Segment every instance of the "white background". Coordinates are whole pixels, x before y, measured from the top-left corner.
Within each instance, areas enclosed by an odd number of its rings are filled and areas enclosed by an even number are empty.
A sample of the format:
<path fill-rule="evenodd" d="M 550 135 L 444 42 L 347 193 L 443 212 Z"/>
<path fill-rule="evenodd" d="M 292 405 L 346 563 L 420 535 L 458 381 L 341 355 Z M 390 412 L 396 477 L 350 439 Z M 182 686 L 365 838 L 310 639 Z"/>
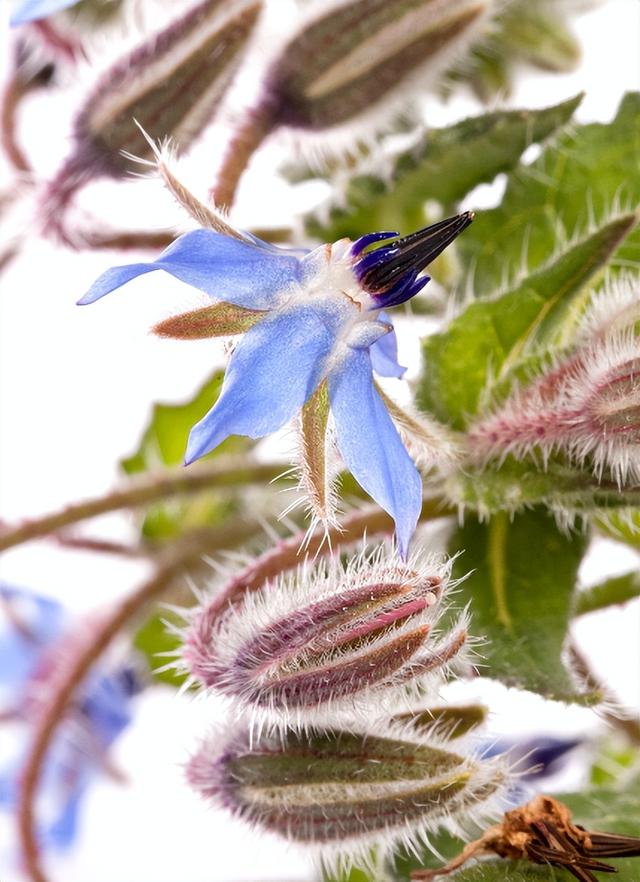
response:
<path fill-rule="evenodd" d="M 221 356 L 216 343 L 183 344 L 157 340 L 146 333 L 151 322 L 189 303 L 190 293 L 159 273 L 90 308 L 80 309 L 73 304 L 95 277 L 113 261 L 108 253 L 69 253 L 42 240 L 32 239 L 2 278 L 0 378 L 0 517 L 11 522 L 55 508 L 68 501 L 100 493 L 115 485 L 117 459 L 134 449 L 153 401 L 179 401 L 191 395 Z M 303 882 L 313 877 L 308 860 L 276 842 L 263 840 L 221 814 L 205 808 L 183 785 L 181 767 L 198 737 L 218 715 L 214 701 L 183 698 L 163 689 L 152 689 L 139 700 L 135 724 L 118 743 L 115 760 L 131 777 L 127 789 L 99 780 L 86 800 L 80 842 L 69 858 L 48 860 L 54 877 L 65 882 Z M 624 90 L 640 87 L 639 53 L 640 13 L 637 0 L 613 0 L 577 18 L 576 29 L 584 50 L 584 62 L 574 74 L 559 76 L 527 71 L 508 104 L 525 107 L 545 106 L 586 90 L 587 95 L 577 114 L 578 121 L 609 120 Z M 1 560 L 1 579 L 57 596 L 79 614 L 126 592 L 145 575 L 144 565 L 59 550 L 41 542 L 15 550 Z M 638 703 L 640 615 L 636 604 L 579 622 L 575 636 L 626 703 Z M 491 702 L 493 732 L 593 732 L 600 726 L 594 713 L 549 704 L 490 685 L 474 683 L 471 692 Z M 274 151 L 267 150 L 254 165 L 243 186 L 236 220 L 261 224 L 286 222 L 295 199 L 313 199 L 313 189 L 294 198 L 272 174 Z M 33 99 L 23 121 L 24 137 L 39 168 L 52 172 L 65 152 L 69 115 L 68 100 L 62 96 L 47 103 Z M 157 184 L 139 183 L 95 191 L 95 201 L 86 206 L 124 215 L 130 224 L 135 213 L 170 224 L 177 212 Z M 620 572 L 638 564 L 635 556 L 606 542 L 584 563 L 583 583 L 596 582 L 605 572 Z M 440 125 L 480 110 L 471 98 L 462 95 L 444 106 L 430 99 L 425 114 L 432 125 Z M 92 534 L 127 539 L 133 527 L 124 515 L 113 515 L 91 524 Z M 208 183 L 209 158 L 201 148 L 197 159 L 186 165 L 186 174 Z M 496 188 L 482 188 L 469 203 L 477 206 L 495 200 Z M 0 882 L 19 882 L 18 869 L 0 864 Z M 21 213 L 29 225 L 33 205 L 26 198 Z M 405 331 L 401 336 L 404 353 L 416 351 Z M 5 235 L 21 233 L 17 217 Z M 0 844 L 0 861 L 6 860 L 7 847 Z"/>

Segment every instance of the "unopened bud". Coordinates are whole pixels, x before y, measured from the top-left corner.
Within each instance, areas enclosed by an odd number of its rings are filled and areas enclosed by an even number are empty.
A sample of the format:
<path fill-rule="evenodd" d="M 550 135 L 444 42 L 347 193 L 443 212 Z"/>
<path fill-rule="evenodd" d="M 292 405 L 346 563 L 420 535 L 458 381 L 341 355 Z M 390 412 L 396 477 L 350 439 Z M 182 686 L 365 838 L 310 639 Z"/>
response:
<path fill-rule="evenodd" d="M 262 6 L 261 0 L 204 0 L 115 63 L 103 76 L 87 99 L 76 120 L 74 133 L 75 147 L 50 189 L 51 203 L 65 204 L 72 192 L 91 178 L 100 175 L 120 176 L 140 168 L 135 159 L 152 160 L 153 149 L 147 134 L 158 141 L 170 137 L 180 151 L 188 147 L 210 121 L 225 92 L 255 25 Z"/>
<path fill-rule="evenodd" d="M 520 458 L 539 449 L 546 460 L 554 451 L 560 451 L 581 465 L 589 460 L 598 479 L 606 472 L 621 486 L 628 480 L 640 480 L 640 340 L 630 331 L 594 339 L 592 344 L 577 349 L 571 357 L 506 401 L 500 409 L 472 426 L 469 432 L 469 448 L 476 458 L 484 459 L 511 454 Z"/>
<path fill-rule="evenodd" d="M 187 780 L 196 791 L 258 827 L 298 843 L 323 846 L 352 854 L 372 840 L 383 848 L 399 841 L 415 842 L 444 823 L 469 820 L 492 811 L 509 776 L 501 760 L 484 761 L 462 756 L 420 738 L 408 740 L 389 731 L 388 736 L 350 731 L 328 731 L 302 734 L 289 731 L 279 735 L 263 735 L 251 741 L 247 735 L 235 733 L 226 743 L 204 743 L 187 766 Z"/>
<path fill-rule="evenodd" d="M 490 5 L 489 0 L 347 0 L 334 6 L 304 25 L 284 49 L 270 71 L 267 81 L 267 90 L 276 108 L 278 123 L 299 128 L 317 130 L 343 123 L 374 107 L 404 84 L 409 76 L 422 71 L 436 72 L 450 60 L 452 51 L 471 34 Z"/>
<path fill-rule="evenodd" d="M 228 695 L 244 706 L 263 713 L 275 723 L 328 721 L 360 705 L 378 704 L 398 686 L 440 681 L 453 664 L 461 666 L 466 662 L 467 625 L 463 617 L 449 634 L 437 635 L 435 631 L 449 577 L 449 566 L 431 560 L 412 568 L 395 561 L 385 562 L 379 558 L 367 560 L 360 557 L 344 571 L 337 563 L 302 568 L 294 575 L 246 596 L 212 621 L 210 611 L 216 604 L 198 609 L 186 633 L 182 655 L 183 664 L 198 683 Z"/>

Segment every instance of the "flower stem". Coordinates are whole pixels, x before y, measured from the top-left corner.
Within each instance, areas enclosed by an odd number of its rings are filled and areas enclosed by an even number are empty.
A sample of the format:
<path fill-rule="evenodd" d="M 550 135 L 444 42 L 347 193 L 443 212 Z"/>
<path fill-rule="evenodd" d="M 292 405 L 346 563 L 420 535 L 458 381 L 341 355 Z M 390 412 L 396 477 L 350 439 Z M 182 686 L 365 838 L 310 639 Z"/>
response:
<path fill-rule="evenodd" d="M 274 128 L 274 122 L 269 103 L 265 103 L 261 106 L 249 110 L 238 126 L 227 146 L 218 174 L 217 181 L 211 192 L 211 199 L 217 206 L 230 208 L 233 204 L 239 183 L 254 153 Z"/>
<path fill-rule="evenodd" d="M 175 495 L 196 493 L 205 489 L 231 487 L 238 484 L 265 483 L 277 478 L 282 472 L 282 465 L 256 463 L 237 460 L 228 460 L 224 462 L 217 461 L 201 466 L 160 473 L 153 473 L 131 481 L 129 485 L 115 490 L 105 495 L 81 502 L 74 503 L 58 511 L 36 518 L 0 532 L 0 552 L 22 543 L 42 537 L 89 518 L 116 510 L 141 506 Z"/>
<path fill-rule="evenodd" d="M 81 684 L 93 665 L 122 629 L 144 610 L 152 601 L 156 601 L 186 571 L 201 564 L 203 554 L 240 545 L 255 529 L 255 524 L 248 525 L 235 523 L 226 527 L 195 531 L 180 538 L 158 555 L 155 572 L 131 594 L 115 606 L 109 614 L 87 636 L 87 641 L 68 665 L 61 670 L 59 679 L 51 685 L 47 701 L 34 727 L 33 736 L 20 777 L 19 803 L 17 813 L 19 838 L 26 872 L 33 882 L 47 882 L 47 876 L 41 865 L 34 814 L 34 803 L 46 756 L 55 733 L 76 690 Z"/>

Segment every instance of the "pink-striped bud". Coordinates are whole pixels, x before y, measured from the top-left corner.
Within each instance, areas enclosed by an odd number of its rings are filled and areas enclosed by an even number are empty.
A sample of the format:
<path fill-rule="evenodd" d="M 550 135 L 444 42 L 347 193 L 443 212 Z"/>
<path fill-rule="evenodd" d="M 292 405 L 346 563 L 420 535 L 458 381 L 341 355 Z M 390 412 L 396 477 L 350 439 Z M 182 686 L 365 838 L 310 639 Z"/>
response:
<path fill-rule="evenodd" d="M 335 730 L 307 733 L 288 731 L 251 740 L 245 732 L 235 732 L 227 741 L 205 741 L 186 767 L 189 784 L 203 796 L 259 828 L 300 844 L 320 846 L 323 857 L 357 858 L 364 856 L 367 845 L 374 843 L 383 852 L 400 843 L 414 844 L 443 825 L 451 826 L 485 817 L 494 812 L 509 775 L 502 760 L 484 761 L 449 751 L 441 741 L 430 742 L 417 735 L 410 740 L 392 729 L 380 735 L 372 731 Z"/>
<path fill-rule="evenodd" d="M 462 666 L 466 661 L 467 625 L 464 615 L 449 634 L 438 634 L 436 628 L 449 576 L 449 565 L 430 560 L 411 568 L 395 560 L 388 562 L 378 556 L 366 560 L 360 556 L 345 570 L 337 562 L 302 568 L 296 573 L 245 597 L 212 620 L 211 611 L 216 609 L 216 602 L 197 611 L 185 634 L 182 656 L 184 665 L 196 681 L 221 692 L 277 723 L 328 721 L 360 705 L 377 704 L 399 686 L 439 682 L 452 665 Z"/>
<path fill-rule="evenodd" d="M 640 481 L 640 340 L 631 330 L 599 338 L 595 336 L 591 344 L 578 349 L 572 356 L 506 401 L 500 409 L 472 426 L 468 436 L 470 449 L 474 457 L 482 460 L 510 454 L 520 458 L 537 450 L 547 459 L 554 451 L 560 451 L 579 464 L 589 462 L 598 478 L 607 473 L 622 487 L 627 481 Z"/>

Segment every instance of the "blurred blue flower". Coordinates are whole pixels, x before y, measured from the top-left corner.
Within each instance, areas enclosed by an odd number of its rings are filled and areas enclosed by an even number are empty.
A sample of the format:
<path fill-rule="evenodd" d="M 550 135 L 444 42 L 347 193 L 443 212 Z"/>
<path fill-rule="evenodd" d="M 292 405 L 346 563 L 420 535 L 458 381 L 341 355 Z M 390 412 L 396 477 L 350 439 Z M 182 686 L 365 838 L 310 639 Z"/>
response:
<path fill-rule="evenodd" d="M 14 0 L 12 10 L 10 21 L 12 26 L 16 26 L 44 18 L 56 12 L 75 5 L 79 0 Z"/>
<path fill-rule="evenodd" d="M 97 668 L 81 689 L 58 729 L 47 758 L 38 798 L 39 833 L 42 845 L 64 848 L 75 838 L 82 798 L 96 772 L 103 771 L 119 777 L 110 764 L 109 748 L 131 721 L 131 699 L 140 691 L 141 682 L 134 664 L 128 663 Z M 48 696 L 48 687 L 73 651 L 78 633 L 68 629 L 68 622 L 63 607 L 55 601 L 25 590 L 0 584 L 0 602 L 6 615 L 6 626 L 0 637 L 0 720 L 14 722 L 21 728 L 32 726 Z M 12 812 L 17 802 L 20 770 L 24 759 L 23 751 L 19 750 L 15 756 L 0 765 L 0 807 Z"/>
<path fill-rule="evenodd" d="M 501 739 L 493 741 L 481 750 L 482 757 L 487 758 L 505 753 L 518 773 L 518 781 L 510 790 L 509 797 L 511 802 L 518 805 L 529 800 L 536 793 L 547 786 L 547 780 L 564 769 L 568 762 L 572 751 L 583 743 L 581 739 L 575 738 L 539 735 L 524 739 Z"/>
<path fill-rule="evenodd" d="M 421 290 L 430 279 L 419 275 L 473 219 L 467 212 L 403 238 L 392 232 L 369 234 L 353 242 L 346 239 L 305 252 L 276 248 L 243 232 L 234 237 L 203 228 L 180 237 L 154 261 L 111 268 L 99 278 L 79 303 L 90 304 L 142 274 L 161 269 L 213 298 L 245 310 L 261 313 L 233 352 L 217 404 L 191 431 L 186 456 L 187 464 L 213 450 L 232 433 L 259 439 L 281 428 L 297 414 L 323 381 L 327 383 L 337 445 L 349 470 L 368 494 L 394 518 L 400 554 L 405 557 L 420 513 L 422 494 L 421 479 L 374 384 L 373 373 L 399 378 L 405 371 L 397 362 L 397 348 L 392 325 L 383 310 L 407 301 Z"/>

